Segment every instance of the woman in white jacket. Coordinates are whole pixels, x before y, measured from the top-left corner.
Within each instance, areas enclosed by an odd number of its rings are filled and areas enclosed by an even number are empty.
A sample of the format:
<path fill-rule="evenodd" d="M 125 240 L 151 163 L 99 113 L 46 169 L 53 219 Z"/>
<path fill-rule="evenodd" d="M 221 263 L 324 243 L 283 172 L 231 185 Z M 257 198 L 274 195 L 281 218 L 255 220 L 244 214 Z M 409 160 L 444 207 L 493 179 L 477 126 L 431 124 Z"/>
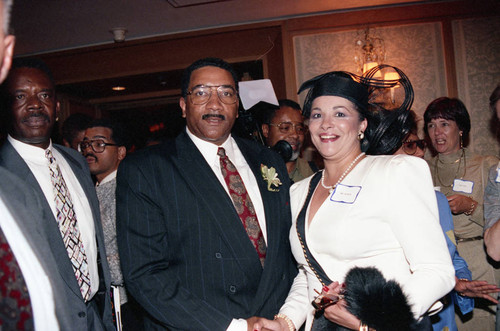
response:
<path fill-rule="evenodd" d="M 341 326 L 350 329 L 397 329 L 405 325 L 416 330 L 431 328 L 426 313 L 440 305 L 436 302 L 454 287 L 454 271 L 438 219 L 438 209 L 428 165 L 419 158 L 404 155 L 382 156 L 392 152 L 409 130 L 402 128 L 413 99 L 413 91 L 407 78 L 398 68 L 382 66 L 371 70 L 365 78 L 344 72 L 334 72 L 316 77 L 303 84 L 300 90 L 309 89 L 303 108 L 304 116 L 309 118 L 309 129 L 313 143 L 324 159 L 325 169 L 291 187 L 291 202 L 293 222 L 290 234 L 292 250 L 300 269 L 285 303 L 274 321 L 260 320 L 254 329 L 295 330 L 306 322 L 305 330 L 327 330 Z M 360 281 L 359 277 L 349 279 L 345 288 L 341 284 L 346 281 L 346 275 L 355 267 L 376 269 L 357 269 L 359 276 L 366 272 L 380 272 L 383 281 L 394 280 L 391 284 L 402 290 L 401 296 L 407 305 L 396 305 L 398 309 L 408 308 L 409 319 L 401 321 L 400 312 L 386 306 L 387 299 L 357 293 L 355 298 L 355 287 Z M 325 296 L 340 298 L 338 302 L 318 311 L 311 303 L 320 293 Z M 371 78 L 376 71 L 397 71 L 400 77 L 397 81 L 382 82 Z M 401 103 L 397 95 L 389 98 L 392 109 L 381 107 L 389 95 L 383 92 L 396 84 L 403 86 Z M 353 300 L 372 302 L 367 307 Z M 373 320 L 369 314 L 378 316 Z"/>

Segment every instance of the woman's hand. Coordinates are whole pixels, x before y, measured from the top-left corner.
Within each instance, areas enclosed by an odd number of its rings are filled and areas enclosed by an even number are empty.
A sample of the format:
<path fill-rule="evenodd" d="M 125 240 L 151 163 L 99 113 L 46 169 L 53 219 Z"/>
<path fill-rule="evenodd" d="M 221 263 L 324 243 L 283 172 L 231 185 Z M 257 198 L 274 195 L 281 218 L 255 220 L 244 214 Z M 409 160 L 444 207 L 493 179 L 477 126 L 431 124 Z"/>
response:
<path fill-rule="evenodd" d="M 360 325 L 360 320 L 349 312 L 346 308 L 346 302 L 343 298 L 335 304 L 328 307 L 324 310 L 324 316 L 329 320 L 335 323 L 350 329 L 358 330 Z"/>
<path fill-rule="evenodd" d="M 482 298 L 490 301 L 498 305 L 498 301 L 489 294 L 492 293 L 496 293 L 500 292 L 500 289 L 496 285 L 490 284 L 486 281 L 477 280 L 471 281 L 466 280 L 462 279 L 456 279 L 455 291 L 459 293 L 460 295 L 470 297 Z"/>
<path fill-rule="evenodd" d="M 470 197 L 459 194 L 455 194 L 447 197 L 449 204 L 451 212 L 456 215 L 459 214 L 465 213 L 469 213 L 470 212 L 472 214 L 477 206 L 477 202 L 471 198 Z"/>
<path fill-rule="evenodd" d="M 360 320 L 349 312 L 346 308 L 346 302 L 344 299 L 340 299 L 337 303 L 329 306 L 324 310 L 324 316 L 329 320 L 335 323 L 350 329 L 358 330 L 360 325 Z M 332 282 L 328 287 L 327 293 L 332 294 L 341 295 L 343 292 L 343 285 L 341 285 L 337 282 Z"/>

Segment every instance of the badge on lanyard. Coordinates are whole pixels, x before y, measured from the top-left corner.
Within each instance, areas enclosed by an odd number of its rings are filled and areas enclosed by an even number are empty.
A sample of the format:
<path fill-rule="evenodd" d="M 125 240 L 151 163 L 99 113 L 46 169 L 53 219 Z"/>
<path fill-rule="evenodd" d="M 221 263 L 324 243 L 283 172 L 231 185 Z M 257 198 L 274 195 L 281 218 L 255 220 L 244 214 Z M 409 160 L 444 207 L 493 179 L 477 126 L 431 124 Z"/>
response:
<path fill-rule="evenodd" d="M 338 184 L 330 197 L 330 201 L 337 202 L 351 204 L 355 202 L 359 193 L 361 189 L 361 186 L 351 186 L 340 184 Z"/>
<path fill-rule="evenodd" d="M 474 185 L 474 182 L 460 179 L 455 179 L 453 183 L 453 191 L 458 192 L 469 194 L 472 194 Z"/>
<path fill-rule="evenodd" d="M 498 165 L 496 170 L 497 172 L 497 176 L 495 181 L 498 183 L 500 183 L 500 162 L 499 165 Z"/>

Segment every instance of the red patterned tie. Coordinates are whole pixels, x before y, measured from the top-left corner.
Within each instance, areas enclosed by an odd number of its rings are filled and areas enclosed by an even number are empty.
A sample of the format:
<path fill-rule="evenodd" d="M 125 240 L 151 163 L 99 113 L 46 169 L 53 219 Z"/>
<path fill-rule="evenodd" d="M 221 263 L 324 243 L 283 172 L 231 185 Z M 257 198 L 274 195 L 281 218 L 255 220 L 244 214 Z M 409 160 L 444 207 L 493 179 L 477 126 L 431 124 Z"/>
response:
<path fill-rule="evenodd" d="M 17 261 L 5 237 L 3 232 L 0 227 L 0 330 L 34 330 L 32 309 L 28 292 L 25 281 Z"/>
<path fill-rule="evenodd" d="M 266 246 L 253 204 L 248 194 L 240 175 L 234 165 L 225 154 L 225 149 L 219 146 L 217 154 L 220 158 L 221 171 L 227 186 L 229 190 L 232 201 L 235 208 L 251 241 L 255 248 L 259 257 L 262 266 L 264 266 L 264 262 L 266 255 Z"/>
<path fill-rule="evenodd" d="M 88 301 L 91 293 L 89 273 L 87 259 L 85 252 L 71 198 L 66 184 L 59 167 L 51 151 L 48 149 L 45 154 L 49 161 L 49 167 L 55 196 L 55 200 L 57 215 L 57 219 L 62 238 L 72 265 L 82 295 L 85 301 Z"/>

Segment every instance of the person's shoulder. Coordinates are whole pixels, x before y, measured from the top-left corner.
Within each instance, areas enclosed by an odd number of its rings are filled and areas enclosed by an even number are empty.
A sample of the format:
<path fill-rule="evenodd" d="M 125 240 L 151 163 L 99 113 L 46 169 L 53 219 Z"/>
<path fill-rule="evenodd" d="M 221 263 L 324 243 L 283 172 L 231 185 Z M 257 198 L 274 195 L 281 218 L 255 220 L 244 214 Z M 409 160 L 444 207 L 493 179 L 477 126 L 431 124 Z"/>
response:
<path fill-rule="evenodd" d="M 251 139 L 239 137 L 237 136 L 233 136 L 233 138 L 239 147 L 241 148 L 241 147 L 252 150 L 256 152 L 268 152 L 266 151 L 273 152 L 267 147 L 262 145 Z"/>
<path fill-rule="evenodd" d="M 35 200 L 39 198 L 38 197 L 33 188 L 26 183 L 23 179 L 14 173 L 5 168 L 0 166 L 0 178 L 2 178 L 2 184 L 0 187 L 0 197 L 10 201 L 13 199 L 17 199 L 26 205 L 27 204 L 34 205 Z"/>
<path fill-rule="evenodd" d="M 489 173 L 491 174 L 494 173 L 496 174 L 500 168 L 500 162 L 496 162 L 498 163 L 494 163 L 489 169 Z"/>
<path fill-rule="evenodd" d="M 55 148 L 60 152 L 63 152 L 70 155 L 74 157 L 78 156 L 83 157 L 80 152 L 72 148 L 67 147 L 63 145 L 54 143 L 53 146 Z"/>
<path fill-rule="evenodd" d="M 312 179 L 316 173 L 315 173 L 291 185 L 290 192 L 290 194 L 298 192 L 302 192 L 308 188 Z"/>
<path fill-rule="evenodd" d="M 74 149 L 58 144 L 53 144 L 53 146 L 58 152 L 62 154 L 64 158 L 68 161 L 75 161 L 81 164 L 87 164 L 85 159 L 82 154 Z"/>
<path fill-rule="evenodd" d="M 174 138 L 169 140 L 166 140 L 159 144 L 144 147 L 133 152 L 134 153 L 127 154 L 123 161 L 122 160 L 119 167 L 125 167 L 133 164 L 142 166 L 148 164 L 153 165 L 157 163 L 162 159 L 168 158 L 175 154 L 176 146 Z"/>
<path fill-rule="evenodd" d="M 484 162 L 486 165 L 488 169 L 494 167 L 496 167 L 499 163 L 499 158 L 495 156 L 491 155 L 487 155 L 485 156 L 484 157 Z"/>
<path fill-rule="evenodd" d="M 427 164 L 427 162 L 419 157 L 403 154 L 396 155 L 371 155 L 367 156 L 367 160 L 376 164 L 403 164 L 407 163 L 412 164 Z"/>
<path fill-rule="evenodd" d="M 485 155 L 473 153 L 473 152 L 466 149 L 466 156 L 467 154 L 469 162 L 474 162 L 491 165 L 495 164 L 499 162 L 499 158 L 493 155 Z"/>
<path fill-rule="evenodd" d="M 401 170 L 404 168 L 418 169 L 422 169 L 428 172 L 429 166 L 425 160 L 418 157 L 404 154 L 397 155 L 386 155 L 368 156 L 366 160 L 378 169 L 383 169 L 387 171 Z M 410 171 L 409 169 L 404 171 Z"/>
<path fill-rule="evenodd" d="M 238 146 L 240 150 L 251 151 L 254 155 L 258 155 L 259 159 L 267 165 L 280 166 L 278 167 L 287 169 L 283 160 L 280 155 L 266 146 L 264 146 L 253 140 L 245 138 L 237 137 L 233 137 Z"/>

